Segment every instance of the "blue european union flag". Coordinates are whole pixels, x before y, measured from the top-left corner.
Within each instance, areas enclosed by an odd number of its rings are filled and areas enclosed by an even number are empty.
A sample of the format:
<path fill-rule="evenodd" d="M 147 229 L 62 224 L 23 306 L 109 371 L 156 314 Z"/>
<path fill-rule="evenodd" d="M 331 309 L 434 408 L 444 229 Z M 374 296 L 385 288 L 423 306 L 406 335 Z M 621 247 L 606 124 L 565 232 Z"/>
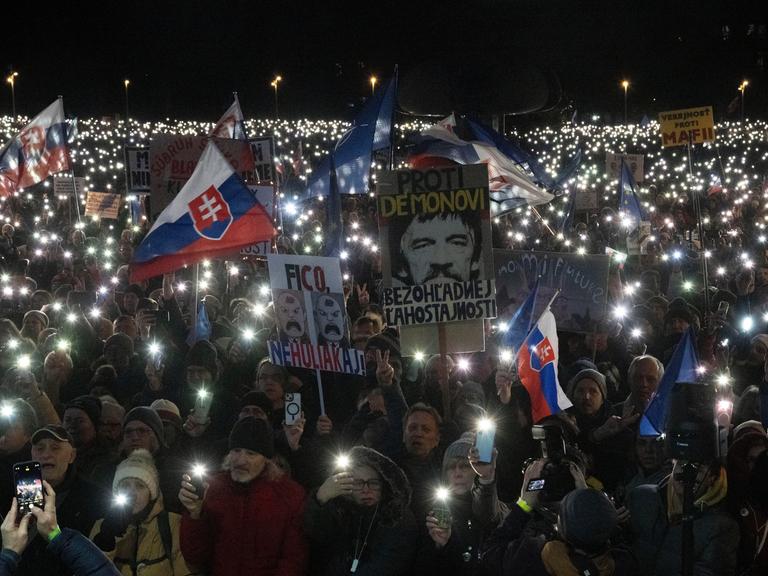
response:
<path fill-rule="evenodd" d="M 538 277 L 533 288 L 522 305 L 518 308 L 510 321 L 508 329 L 502 336 L 502 344 L 506 347 L 513 348 L 516 354 L 531 331 L 533 321 L 533 317 L 539 285 Z"/>
<path fill-rule="evenodd" d="M 192 327 L 187 339 L 187 343 L 190 347 L 199 340 L 210 340 L 212 334 L 212 330 L 210 322 L 208 318 L 204 302 L 200 301 L 198 304 L 198 312 L 196 325 Z"/>

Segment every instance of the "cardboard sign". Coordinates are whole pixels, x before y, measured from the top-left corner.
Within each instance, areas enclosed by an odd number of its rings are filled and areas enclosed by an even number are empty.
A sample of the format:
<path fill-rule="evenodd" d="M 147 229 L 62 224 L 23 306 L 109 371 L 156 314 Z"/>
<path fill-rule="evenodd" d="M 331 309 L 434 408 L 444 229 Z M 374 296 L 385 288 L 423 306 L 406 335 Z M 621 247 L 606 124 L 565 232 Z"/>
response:
<path fill-rule="evenodd" d="M 102 219 L 117 219 L 122 197 L 120 194 L 88 191 L 85 213 L 86 216 L 96 216 Z"/>
<path fill-rule="evenodd" d="M 625 154 L 606 152 L 606 174 L 609 179 L 617 180 L 620 178 L 621 162 L 623 160 L 630 170 L 636 183 L 642 183 L 644 178 L 644 155 L 640 154 Z"/>
<path fill-rule="evenodd" d="M 237 173 L 253 171 L 253 157 L 249 143 L 240 140 L 160 134 L 153 137 L 150 147 L 150 175 L 151 205 L 153 219 L 172 201 L 192 174 L 209 140 L 213 141 Z"/>
<path fill-rule="evenodd" d="M 492 318 L 496 316 L 489 195 L 487 169 L 485 165 L 455 166 L 424 170 L 381 171 L 377 175 L 377 198 L 384 287 L 382 300 L 387 324 L 401 326 L 441 323 Z"/>
<path fill-rule="evenodd" d="M 557 330 L 576 332 L 593 332 L 597 324 L 606 317 L 608 275 L 610 258 L 604 255 L 582 255 L 569 253 L 494 250 L 499 316 L 508 320 L 523 302 L 539 278 L 539 291 L 533 316 L 537 319 L 557 290 L 561 291 L 551 308 L 557 320 Z"/>
<path fill-rule="evenodd" d="M 267 259 L 279 339 L 267 341 L 271 363 L 283 366 L 289 366 L 359 375 L 365 375 L 364 354 L 350 345 L 339 259 L 334 258 L 270 254 Z"/>
<path fill-rule="evenodd" d="M 662 142 L 662 147 L 671 147 L 715 141 L 713 110 L 711 106 L 701 107 L 663 112 L 659 114 L 659 119 Z"/>
<path fill-rule="evenodd" d="M 84 177 L 75 177 L 73 183 L 73 178 L 70 176 L 53 176 L 54 194 L 59 195 L 72 195 L 76 187 L 79 196 L 85 195 L 86 191 L 86 182 Z"/>
<path fill-rule="evenodd" d="M 149 147 L 125 147 L 124 152 L 125 157 L 126 187 L 128 193 L 150 193 L 150 151 Z"/>

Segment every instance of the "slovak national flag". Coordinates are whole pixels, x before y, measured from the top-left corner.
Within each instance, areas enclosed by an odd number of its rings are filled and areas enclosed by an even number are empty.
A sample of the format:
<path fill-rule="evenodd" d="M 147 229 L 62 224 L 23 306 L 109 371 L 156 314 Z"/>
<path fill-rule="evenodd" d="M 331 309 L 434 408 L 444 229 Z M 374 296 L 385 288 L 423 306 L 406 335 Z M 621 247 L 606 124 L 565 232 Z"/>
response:
<path fill-rule="evenodd" d="M 209 136 L 230 139 L 247 140 L 244 123 L 244 117 L 236 93 L 233 102 L 231 105 L 218 121 L 209 134 Z"/>
<path fill-rule="evenodd" d="M 51 174 L 69 170 L 70 163 L 67 145 L 71 132 L 65 120 L 62 99 L 58 99 L 40 113 L 0 150 L 0 195 L 8 196 L 20 189 L 42 182 Z"/>
<path fill-rule="evenodd" d="M 159 216 L 151 229 L 136 250 L 131 267 L 131 282 L 137 281 L 172 271 L 200 261 L 205 258 L 229 255 L 246 246 L 271 239 L 275 233 L 270 216 L 242 181 L 212 141 L 207 145 L 192 175 L 179 193 Z"/>
<path fill-rule="evenodd" d="M 557 371 L 559 354 L 555 318 L 551 311 L 547 308 L 521 347 L 517 357 L 517 369 L 518 375 L 527 391 L 531 400 L 532 418 L 535 423 L 546 417 L 573 406 L 559 384 Z"/>

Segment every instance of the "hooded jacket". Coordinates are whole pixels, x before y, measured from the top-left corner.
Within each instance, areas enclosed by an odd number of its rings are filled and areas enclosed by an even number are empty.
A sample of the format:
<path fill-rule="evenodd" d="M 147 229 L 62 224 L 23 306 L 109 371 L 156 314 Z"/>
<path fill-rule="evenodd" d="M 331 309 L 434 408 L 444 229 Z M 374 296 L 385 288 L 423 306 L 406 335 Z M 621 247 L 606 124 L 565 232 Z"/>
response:
<path fill-rule="evenodd" d="M 315 491 L 309 497 L 304 517 L 304 527 L 312 543 L 316 545 L 318 556 L 313 565 L 324 568 L 316 573 L 330 576 L 349 573 L 356 556 L 358 561 L 356 576 L 395 576 L 410 573 L 417 545 L 418 533 L 415 520 L 409 508 L 411 489 L 405 474 L 393 461 L 372 449 L 358 446 L 349 451 L 350 460 L 356 464 L 368 466 L 376 470 L 384 483 L 380 504 L 373 510 L 361 507 L 349 499 L 338 497 L 322 506 L 317 500 Z"/>
<path fill-rule="evenodd" d="M 180 518 L 178 514 L 166 512 L 163 505 L 162 495 L 159 495 L 146 518 L 139 524 L 132 523 L 123 536 L 116 539 L 114 550 L 105 553 L 124 576 L 186 576 L 191 574 L 181 553 L 180 544 Z M 163 539 L 160 523 L 167 520 L 170 531 L 170 550 L 166 550 L 166 544 Z M 102 518 L 96 522 L 91 533 L 91 539 L 101 532 Z M 166 520 L 162 519 L 160 515 L 166 515 Z"/>
<path fill-rule="evenodd" d="M 305 493 L 301 486 L 281 473 L 270 461 L 261 475 L 247 484 L 234 482 L 227 470 L 212 477 L 204 501 L 200 519 L 193 519 L 186 514 L 181 518 L 181 546 L 184 557 L 191 566 L 202 569 L 212 576 L 303 576 L 306 570 L 308 550 L 302 527 Z"/>

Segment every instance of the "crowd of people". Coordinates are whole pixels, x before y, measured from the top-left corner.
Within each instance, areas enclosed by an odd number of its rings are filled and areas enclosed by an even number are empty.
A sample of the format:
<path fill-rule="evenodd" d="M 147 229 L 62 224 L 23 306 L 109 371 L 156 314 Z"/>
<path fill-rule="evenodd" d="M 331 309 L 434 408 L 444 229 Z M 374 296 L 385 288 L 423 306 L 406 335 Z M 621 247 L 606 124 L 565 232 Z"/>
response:
<path fill-rule="evenodd" d="M 765 193 L 758 175 L 765 165 L 765 135 L 752 141 L 734 132 L 733 148 L 764 159 L 714 192 L 676 187 L 660 177 L 663 155 L 648 165 L 646 201 L 652 228 L 637 251 L 612 265 L 608 286 L 610 310 L 594 333 L 560 333 L 559 379 L 574 407 L 533 423 L 530 398 L 512 366 L 502 360 L 502 320 L 486 321 L 486 349 L 466 354 L 426 357 L 401 347 L 398 329 L 385 323 L 381 303 L 382 278 L 373 198 L 345 198 L 343 214 L 347 247 L 342 260 L 350 345 L 365 353 L 366 376 L 322 372 L 322 404 L 315 372 L 271 364 L 265 343 L 278 333 L 266 265 L 258 259 L 204 261 L 196 291 L 191 268 L 139 283 L 130 283 L 129 264 L 148 222 L 112 223 L 74 219 L 68 199 L 53 197 L 45 185 L 3 202 L 0 344 L 0 471 L 0 511 L 5 515 L 0 574 L 68 574 L 183 575 L 422 574 L 680 574 L 684 554 L 691 556 L 695 574 L 756 575 L 768 572 L 768 437 L 762 412 L 768 348 L 768 252 L 765 248 Z M 672 456 L 662 436 L 641 436 L 639 424 L 683 335 L 693 330 L 701 377 L 727 405 L 721 452 L 705 461 L 689 462 Z M 607 247 L 623 252 L 627 235 L 608 191 L 597 209 L 577 214 L 567 228 L 557 227 L 557 207 L 540 218 L 524 210 L 494 219 L 494 246 L 603 253 Z M 313 254 L 322 248 L 325 211 L 318 201 L 290 223 L 286 210 L 277 249 L 284 253 Z M 47 503 L 22 517 L 14 500 L 13 464 L 32 460 L 41 463 Z M 493 457 L 481 459 L 476 442 L 478 422 L 487 417 L 495 424 Z M 694 512 L 684 510 L 684 468 L 695 463 Z M 211 332 L 203 340 L 192 321 L 196 293 L 203 303 Z M 294 423 L 286 423 L 286 393 L 301 394 L 301 415 Z M 584 169 L 574 181 L 574 189 L 613 183 Z M 613 128 L 583 128 L 576 140 L 600 149 L 589 137 L 607 138 Z M 698 232 L 690 193 L 702 193 L 704 229 Z M 577 129 L 566 128 L 550 146 L 544 160 L 566 152 L 559 144 Z M 684 552 L 684 521 L 693 515 L 694 548 Z M 702 281 L 701 259 L 709 261 L 708 283 Z M 529 140 L 540 145 L 547 131 L 534 131 Z"/>

